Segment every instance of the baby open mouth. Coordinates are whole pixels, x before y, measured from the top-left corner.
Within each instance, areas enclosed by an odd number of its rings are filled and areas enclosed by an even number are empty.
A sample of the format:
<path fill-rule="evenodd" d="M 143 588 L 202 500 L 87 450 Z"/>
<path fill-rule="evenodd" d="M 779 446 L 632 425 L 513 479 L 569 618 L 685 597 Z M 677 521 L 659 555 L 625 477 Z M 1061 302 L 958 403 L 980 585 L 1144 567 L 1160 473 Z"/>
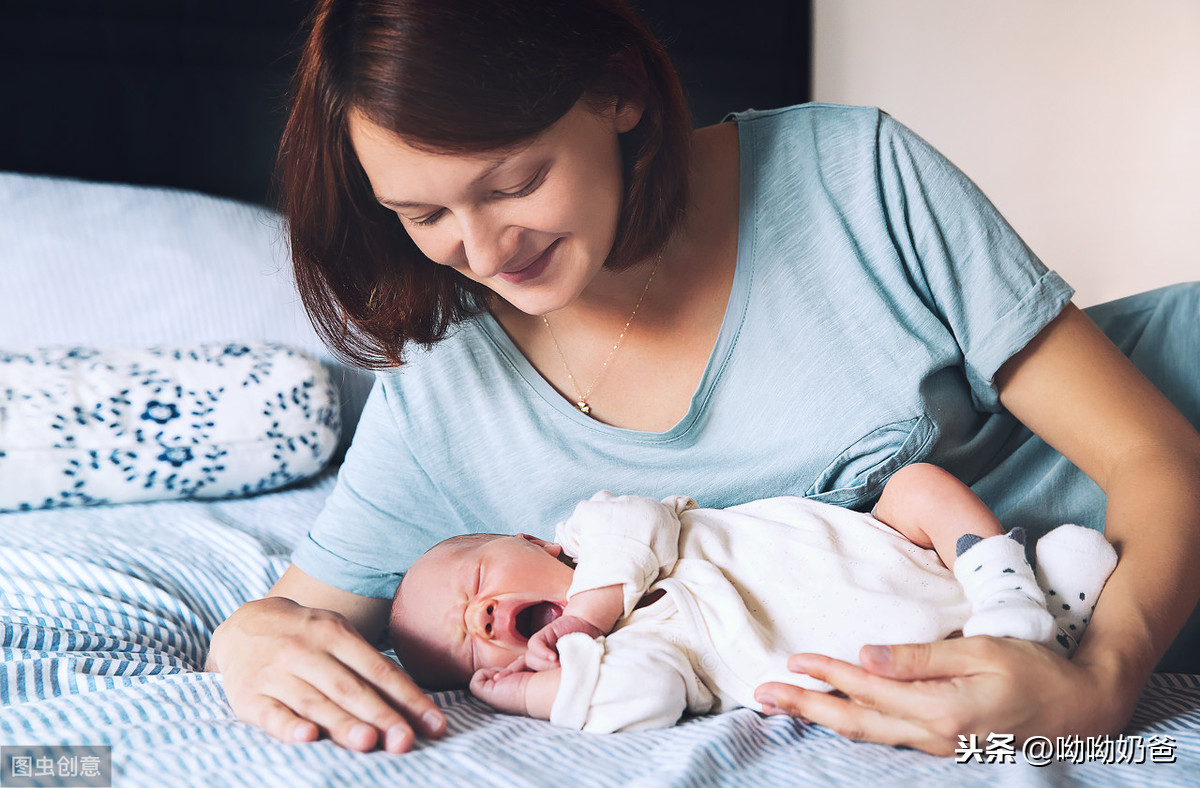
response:
<path fill-rule="evenodd" d="M 535 633 L 558 618 L 562 615 L 562 607 L 554 602 L 544 601 L 531 604 L 517 612 L 514 621 L 516 629 L 519 635 L 527 640 Z"/>

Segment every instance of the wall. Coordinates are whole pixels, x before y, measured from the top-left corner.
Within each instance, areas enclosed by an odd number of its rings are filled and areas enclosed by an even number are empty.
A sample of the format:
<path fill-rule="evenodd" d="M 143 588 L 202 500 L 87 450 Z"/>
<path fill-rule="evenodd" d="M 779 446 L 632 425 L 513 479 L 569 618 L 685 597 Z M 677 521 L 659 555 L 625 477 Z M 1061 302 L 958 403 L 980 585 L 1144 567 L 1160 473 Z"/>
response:
<path fill-rule="evenodd" d="M 978 183 L 1043 260 L 1077 288 L 1076 303 L 1086 305 L 1172 282 L 1200 279 L 1200 0 L 814 0 L 813 100 L 880 106 L 935 145 Z"/>

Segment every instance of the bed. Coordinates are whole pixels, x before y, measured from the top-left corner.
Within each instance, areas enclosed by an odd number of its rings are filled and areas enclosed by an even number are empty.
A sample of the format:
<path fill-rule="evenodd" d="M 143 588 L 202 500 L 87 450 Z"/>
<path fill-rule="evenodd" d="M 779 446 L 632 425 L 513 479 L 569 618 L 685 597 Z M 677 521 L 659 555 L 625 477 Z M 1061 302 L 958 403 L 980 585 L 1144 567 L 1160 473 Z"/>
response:
<path fill-rule="evenodd" d="M 688 721 L 671 730 L 603 737 L 556 729 L 547 723 L 497 714 L 462 691 L 436 695 L 449 719 L 449 737 L 403 756 L 347 753 L 328 743 L 284 745 L 234 718 L 218 676 L 202 672 L 211 631 L 240 603 L 262 595 L 279 575 L 334 482 L 337 458 L 370 385 L 369 376 L 339 365 L 324 353 L 292 292 L 278 217 L 261 207 L 191 192 L 5 173 L 0 174 L 0 260 L 4 260 L 5 282 L 0 301 L 0 425 L 0 508 L 0 606 L 0 744 L 109 745 L 116 785 L 415 785 L 816 784 L 946 782 L 957 784 L 1194 784 L 1200 769 L 1200 676 L 1157 675 L 1146 690 L 1125 742 L 1091 752 L 1093 761 L 1033 766 L 1017 751 L 1013 763 L 967 763 L 842 739 L 825 729 L 746 710 Z M 201 490 L 147 486 L 144 467 L 88 481 L 86 500 L 73 493 L 86 473 L 28 475 L 28 471 L 97 451 L 104 457 L 119 442 L 108 423 L 99 434 L 79 427 L 67 443 L 11 430 L 32 373 L 27 356 L 72 380 L 56 406 L 78 419 L 75 403 L 129 387 L 108 373 L 129 353 L 172 347 L 171 363 L 195 366 L 194 349 L 242 347 L 302 350 L 312 361 L 288 374 L 321 377 L 326 425 L 341 424 L 340 435 L 327 429 L 318 458 L 263 487 L 260 468 Z M 168 394 L 158 391 L 155 410 L 126 392 L 127 413 L 172 421 Z M 205 386 L 234 385 L 248 373 L 229 365 L 207 368 Z M 173 444 L 155 418 L 141 418 L 159 428 L 151 454 Z M 1089 742 L 1057 749 L 1068 759 L 1088 757 Z M 236 425 L 225 446 L 264 430 Z M 76 349 L 52 357 L 32 352 L 46 346 Z M 63 488 L 59 493 L 33 492 L 38 485 Z M 64 356 L 76 362 L 62 372 Z"/>
<path fill-rule="evenodd" d="M 495 713 L 462 691 L 434 695 L 450 721 L 447 738 L 402 755 L 349 753 L 327 742 L 288 746 L 235 719 L 218 676 L 202 672 L 212 630 L 242 602 L 261 596 L 281 573 L 329 491 L 372 379 L 329 358 L 310 327 L 292 290 L 278 216 L 262 206 L 266 171 L 225 160 L 237 178 L 221 180 L 209 163 L 190 171 L 127 167 L 108 156 L 102 169 L 79 167 L 52 144 L 38 146 L 36 118 L 55 120 L 43 106 L 26 112 L 22 145 L 46 158 L 16 160 L 7 144 L 0 168 L 138 182 L 138 186 L 0 171 L 0 748 L 0 785 L 107 784 L 99 781 L 65 782 L 65 772 L 20 776 L 12 758 L 18 746 L 107 753 L 114 786 L 235 785 L 753 785 L 935 784 L 974 785 L 1194 785 L 1200 777 L 1200 676 L 1157 674 L 1146 689 L 1125 737 L 1116 740 L 1054 742 L 1049 760 L 984 741 L 958 759 L 848 741 L 821 727 L 740 710 L 655 732 L 594 736 Z M 291 14 L 273 37 L 261 33 L 268 12 L 228 17 L 257 25 L 248 47 L 288 40 L 298 3 L 263 3 Z M 187 15 L 211 35 L 213 20 L 237 5 L 181 3 L 177 9 L 141 13 Z M 798 96 L 730 97 L 711 81 L 696 106 L 787 103 Z M 5 51 L 41 51 L 47 37 L 31 34 Z M 161 185 L 197 187 L 242 201 Z M 75 18 L 77 30 L 99 22 Z M 105 408 L 81 405 L 90 396 Z"/>

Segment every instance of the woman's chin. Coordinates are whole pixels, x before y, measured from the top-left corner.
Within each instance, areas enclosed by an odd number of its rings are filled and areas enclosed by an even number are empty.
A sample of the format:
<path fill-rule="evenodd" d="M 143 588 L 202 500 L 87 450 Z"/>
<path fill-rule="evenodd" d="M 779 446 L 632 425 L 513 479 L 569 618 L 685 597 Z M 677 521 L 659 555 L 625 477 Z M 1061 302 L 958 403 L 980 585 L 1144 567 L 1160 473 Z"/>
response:
<path fill-rule="evenodd" d="M 513 310 L 529 317 L 538 318 L 549 315 L 569 305 L 576 299 L 573 295 L 565 295 L 559 292 L 545 292 L 539 293 L 530 291 L 524 292 L 514 292 L 515 288 L 505 288 L 504 292 L 496 291 L 503 301 L 503 308 Z"/>

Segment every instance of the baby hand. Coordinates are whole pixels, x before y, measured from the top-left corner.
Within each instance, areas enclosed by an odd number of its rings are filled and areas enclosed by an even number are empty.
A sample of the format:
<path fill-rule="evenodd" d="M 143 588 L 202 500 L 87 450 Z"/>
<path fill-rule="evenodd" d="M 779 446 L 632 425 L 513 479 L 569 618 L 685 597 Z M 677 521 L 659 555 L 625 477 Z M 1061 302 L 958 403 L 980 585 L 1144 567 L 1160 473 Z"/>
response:
<path fill-rule="evenodd" d="M 535 671 L 540 671 L 558 667 L 557 643 L 560 638 L 570 633 L 581 632 L 592 638 L 602 637 L 605 633 L 594 625 L 582 618 L 570 615 L 563 615 L 537 632 L 530 638 L 525 659 L 528 668 Z"/>
<path fill-rule="evenodd" d="M 469 689 L 472 694 L 502 712 L 519 715 L 525 715 L 529 713 L 526 700 L 526 686 L 533 673 L 524 670 L 524 666 L 515 663 L 504 668 L 489 667 L 477 670 L 470 681 Z"/>

